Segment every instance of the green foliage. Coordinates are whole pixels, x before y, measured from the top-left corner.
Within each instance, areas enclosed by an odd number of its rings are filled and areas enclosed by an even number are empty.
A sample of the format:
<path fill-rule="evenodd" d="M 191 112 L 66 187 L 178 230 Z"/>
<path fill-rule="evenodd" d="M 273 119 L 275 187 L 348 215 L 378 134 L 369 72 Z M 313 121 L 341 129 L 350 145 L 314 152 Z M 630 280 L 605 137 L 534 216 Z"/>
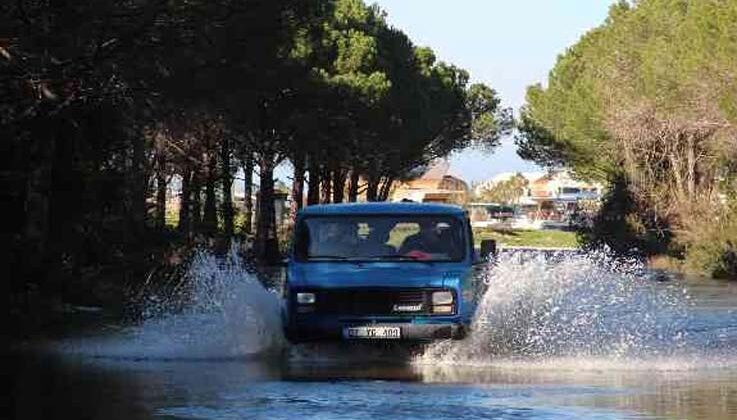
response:
<path fill-rule="evenodd" d="M 14 286 L 22 289 L 27 281 L 43 283 L 63 269 L 71 273 L 110 264 L 128 264 L 139 268 L 161 256 L 146 253 L 153 239 L 187 241 L 231 235 L 247 216 L 234 209 L 230 193 L 238 167 L 257 167 L 260 172 L 255 237 L 260 257 L 277 257 L 279 235 L 273 219 L 273 168 L 289 158 L 301 177 L 310 165 L 310 181 L 332 176 L 322 183 L 339 191 L 349 172 L 362 182 L 361 190 L 373 189 L 377 200 L 387 195 L 392 182 L 437 157 L 470 145 L 475 136 L 492 145 L 502 128 L 496 95 L 490 88 L 474 87 L 476 100 L 469 101 L 468 74 L 462 69 L 437 61 L 429 48 L 417 48 L 405 33 L 386 24 L 384 12 L 359 0 L 196 0 L 184 2 L 137 1 L 133 2 L 35 2 L 20 0 L 0 4 L 0 130 L 3 171 L 3 203 L 11 221 L 0 239 L 11 245 Z M 179 209 L 168 206 L 172 185 L 178 186 Z"/>
<path fill-rule="evenodd" d="M 390 187 L 392 180 L 408 177 L 413 170 L 426 164 L 433 159 L 477 143 L 494 147 L 499 137 L 508 128 L 511 118 L 500 111 L 495 91 L 481 85 L 469 88 L 467 72 L 452 65 L 437 61 L 431 48 L 415 46 L 403 32 L 388 25 L 381 10 L 354 0 L 336 0 L 333 8 L 321 25 L 322 35 L 304 60 L 327 90 L 322 89 L 321 96 L 306 119 L 308 124 L 318 118 L 327 123 L 314 129 L 318 133 L 310 139 L 300 139 L 288 153 L 296 160 L 305 157 L 313 168 L 339 176 L 351 171 L 368 180 L 367 190 L 375 189 L 379 181 Z M 390 188 L 383 188 L 383 194 L 377 193 L 373 199 L 384 199 Z M 311 171 L 310 176 L 320 175 Z"/>
<path fill-rule="evenodd" d="M 529 87 L 527 93 L 527 104 L 521 115 L 520 135 L 516 141 L 528 157 L 548 166 L 558 166 L 562 159 L 579 174 L 588 178 L 605 179 L 615 164 L 616 155 L 607 152 L 609 136 L 603 126 L 604 122 L 602 118 L 603 98 L 598 97 L 594 78 L 590 75 L 599 71 L 596 61 L 587 52 L 596 48 L 596 44 L 600 37 L 600 32 L 594 31 L 563 55 L 549 77 L 548 88 L 544 89 L 539 85 Z M 538 149 L 537 153 L 530 153 Z"/>
<path fill-rule="evenodd" d="M 485 201 L 507 205 L 517 204 L 524 194 L 525 190 L 529 183 L 527 179 L 521 174 L 519 173 L 507 180 L 499 182 L 489 188 L 483 189 L 480 193 L 480 198 Z"/>
<path fill-rule="evenodd" d="M 528 112 L 523 108 L 517 123 L 520 132 L 525 134 L 515 136 L 515 143 L 518 155 L 524 159 L 532 161 L 543 167 L 550 167 L 555 168 L 562 167 L 569 162 L 573 162 L 573 151 L 571 147 L 561 147 L 558 139 L 546 128 L 540 123 L 531 118 Z"/>
<path fill-rule="evenodd" d="M 339 25 L 350 26 L 357 24 L 365 24 L 372 16 L 372 12 L 365 4 L 362 0 L 342 0 L 336 2 L 335 10 L 334 14 L 335 18 L 335 22 Z"/>
<path fill-rule="evenodd" d="M 708 274 L 716 278 L 723 278 L 737 280 L 737 211 L 733 210 L 723 215 L 718 222 L 699 226 L 700 230 L 694 230 L 689 240 L 686 264 L 689 269 L 699 272 Z"/>
<path fill-rule="evenodd" d="M 635 8 L 623 2 L 613 6 L 606 23 L 590 32 L 561 56 L 550 74 L 547 88 L 535 86 L 529 88 L 523 119 L 527 119 L 520 142 L 536 142 L 538 138 L 537 127 L 543 127 L 554 137 L 542 139 L 547 151 L 555 156 L 566 155 L 566 161 L 580 171 L 594 174 L 603 180 L 617 170 L 617 164 L 623 159 L 613 128 L 626 113 L 644 104 L 651 104 L 659 118 L 686 118 L 691 119 L 728 117 L 734 103 L 735 65 L 733 58 L 737 44 L 733 23 L 736 17 L 734 1 L 685 2 L 678 0 L 650 0 L 638 2 Z M 710 115 L 701 100 L 714 102 L 724 115 Z"/>
<path fill-rule="evenodd" d="M 737 0 L 643 0 L 632 3 L 622 1 L 613 5 L 606 22 L 585 35 L 560 56 L 545 85 L 528 87 L 526 107 L 522 110 L 517 140 L 521 156 L 548 166 L 568 166 L 583 177 L 606 181 L 613 179 L 626 180 L 625 186 L 613 185 L 628 194 L 611 198 L 601 214 L 599 231 L 592 234 L 598 238 L 609 237 L 613 243 L 624 241 L 618 248 L 625 252 L 626 237 L 636 237 L 637 248 L 660 250 L 671 248 L 672 232 L 677 232 L 675 248 L 686 246 L 690 241 L 689 231 L 695 224 L 690 220 L 711 214 L 724 205 L 717 197 L 737 174 L 734 169 L 737 158 L 737 122 L 735 118 L 737 87 L 737 25 Z M 618 219 L 616 223 L 608 219 L 614 215 Z"/>
<path fill-rule="evenodd" d="M 471 114 L 472 123 L 471 130 L 471 136 L 474 141 L 486 148 L 492 149 L 499 144 L 500 135 L 508 133 L 511 129 L 512 125 L 512 120 L 511 115 L 506 114 L 507 110 L 500 110 L 500 100 L 494 90 L 485 85 L 476 83 L 470 86 L 467 92 L 467 106 Z"/>

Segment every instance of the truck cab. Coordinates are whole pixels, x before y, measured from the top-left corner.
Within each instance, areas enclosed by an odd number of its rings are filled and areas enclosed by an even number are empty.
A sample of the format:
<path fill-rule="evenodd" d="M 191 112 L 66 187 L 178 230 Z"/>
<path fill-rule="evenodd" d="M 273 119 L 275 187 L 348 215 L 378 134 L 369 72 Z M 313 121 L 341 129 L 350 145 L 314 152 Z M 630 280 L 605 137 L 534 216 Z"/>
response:
<path fill-rule="evenodd" d="M 400 203 L 353 203 L 309 206 L 297 214 L 287 268 L 287 278 L 284 290 L 283 322 L 286 337 L 293 342 L 333 340 L 393 340 L 426 341 L 441 339 L 461 339 L 466 335 L 484 284 L 474 273 L 474 269 L 482 260 L 475 251 L 472 231 L 466 211 L 457 206 L 438 204 Z"/>

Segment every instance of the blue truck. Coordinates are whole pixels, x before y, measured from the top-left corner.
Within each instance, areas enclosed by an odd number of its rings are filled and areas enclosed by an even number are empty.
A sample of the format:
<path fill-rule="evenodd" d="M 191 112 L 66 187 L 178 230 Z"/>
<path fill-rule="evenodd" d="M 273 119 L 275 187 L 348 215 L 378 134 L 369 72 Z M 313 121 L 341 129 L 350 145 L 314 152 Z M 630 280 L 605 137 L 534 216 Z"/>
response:
<path fill-rule="evenodd" d="M 382 340 L 427 341 L 442 339 L 462 339 L 466 335 L 479 298 L 483 295 L 484 282 L 475 273 L 484 260 L 476 251 L 467 211 L 451 204 L 399 203 L 357 203 L 308 206 L 296 215 L 292 244 L 289 252 L 284 297 L 283 324 L 286 337 L 292 342 L 336 340 Z M 495 253 L 495 242 L 482 241 L 481 255 Z"/>

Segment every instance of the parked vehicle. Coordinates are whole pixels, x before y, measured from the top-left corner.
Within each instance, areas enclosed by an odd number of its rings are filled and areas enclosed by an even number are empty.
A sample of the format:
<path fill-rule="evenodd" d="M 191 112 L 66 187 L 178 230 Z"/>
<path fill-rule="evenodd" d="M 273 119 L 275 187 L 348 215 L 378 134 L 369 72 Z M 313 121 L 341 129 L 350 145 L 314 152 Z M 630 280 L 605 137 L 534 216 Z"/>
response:
<path fill-rule="evenodd" d="M 378 340 L 413 340 L 460 339 L 466 335 L 479 298 L 485 284 L 473 272 L 483 261 L 474 248 L 473 236 L 467 213 L 461 207 L 439 204 L 401 203 L 354 203 L 310 206 L 298 212 L 288 264 L 283 317 L 286 337 L 291 341 L 371 339 Z M 492 253 L 496 250 L 493 240 L 482 243 L 482 253 Z"/>

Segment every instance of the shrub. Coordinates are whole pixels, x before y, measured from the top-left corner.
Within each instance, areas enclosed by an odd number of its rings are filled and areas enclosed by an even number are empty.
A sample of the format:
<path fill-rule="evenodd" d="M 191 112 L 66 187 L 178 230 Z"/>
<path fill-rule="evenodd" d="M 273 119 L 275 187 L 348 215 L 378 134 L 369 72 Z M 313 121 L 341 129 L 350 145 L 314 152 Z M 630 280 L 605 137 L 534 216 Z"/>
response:
<path fill-rule="evenodd" d="M 707 273 L 716 278 L 722 278 L 737 279 L 737 205 L 733 205 L 729 210 L 725 211 L 723 215 L 716 220 L 704 220 L 700 226 L 691 229 L 686 246 L 686 265 L 691 270 Z"/>
<path fill-rule="evenodd" d="M 597 248 L 605 245 L 619 256 L 640 257 L 667 253 L 671 250 L 672 240 L 670 228 L 666 221 L 657 217 L 654 212 L 639 203 L 631 192 L 626 176 L 620 175 L 613 179 L 607 192 L 590 228 L 584 226 L 579 233 L 580 242 L 591 248 Z"/>

